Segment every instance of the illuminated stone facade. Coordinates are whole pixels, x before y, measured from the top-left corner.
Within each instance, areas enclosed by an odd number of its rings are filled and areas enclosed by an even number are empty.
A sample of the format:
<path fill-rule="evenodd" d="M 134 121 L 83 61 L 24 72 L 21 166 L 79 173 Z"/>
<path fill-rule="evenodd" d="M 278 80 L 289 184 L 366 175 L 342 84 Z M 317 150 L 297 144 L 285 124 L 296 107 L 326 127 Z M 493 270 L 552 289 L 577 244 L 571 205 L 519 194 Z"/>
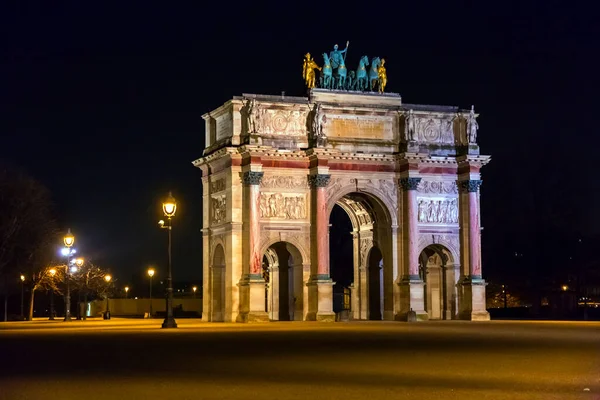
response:
<path fill-rule="evenodd" d="M 485 308 L 485 282 L 482 278 L 479 201 L 481 181 L 480 168 L 489 162 L 490 157 L 478 154 L 476 113 L 454 107 L 403 104 L 399 95 L 343 92 L 313 89 L 307 97 L 248 95 L 236 97 L 202 117 L 206 122 L 206 146 L 203 157 L 192 163 L 203 172 L 203 240 L 204 286 L 203 317 L 206 321 L 333 320 L 333 284 L 329 268 L 329 216 L 335 204 L 339 205 L 351 219 L 354 257 L 351 318 L 392 320 L 447 319 L 487 320 L 489 316 Z"/>

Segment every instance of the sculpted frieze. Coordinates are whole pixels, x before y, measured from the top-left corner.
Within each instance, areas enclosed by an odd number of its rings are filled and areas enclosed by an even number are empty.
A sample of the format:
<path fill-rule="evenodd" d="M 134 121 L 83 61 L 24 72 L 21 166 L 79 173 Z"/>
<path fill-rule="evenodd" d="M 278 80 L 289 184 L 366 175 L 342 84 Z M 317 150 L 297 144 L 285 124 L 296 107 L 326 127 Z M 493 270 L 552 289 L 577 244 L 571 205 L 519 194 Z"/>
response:
<path fill-rule="evenodd" d="M 306 194 L 272 193 L 261 193 L 259 202 L 260 214 L 261 218 L 294 219 L 305 219 L 307 215 L 306 206 Z"/>
<path fill-rule="evenodd" d="M 420 193 L 443 194 L 457 194 L 458 190 L 457 185 L 455 181 L 439 181 L 421 180 L 418 185 L 417 190 Z"/>
<path fill-rule="evenodd" d="M 448 224 L 454 224 L 458 223 L 458 203 L 456 198 L 448 199 L 438 199 L 420 198 L 418 201 L 418 223 L 425 223 Z"/>
<path fill-rule="evenodd" d="M 308 188 L 307 176 L 264 176 L 262 180 L 261 187 L 264 188 L 284 188 L 289 189 Z"/>

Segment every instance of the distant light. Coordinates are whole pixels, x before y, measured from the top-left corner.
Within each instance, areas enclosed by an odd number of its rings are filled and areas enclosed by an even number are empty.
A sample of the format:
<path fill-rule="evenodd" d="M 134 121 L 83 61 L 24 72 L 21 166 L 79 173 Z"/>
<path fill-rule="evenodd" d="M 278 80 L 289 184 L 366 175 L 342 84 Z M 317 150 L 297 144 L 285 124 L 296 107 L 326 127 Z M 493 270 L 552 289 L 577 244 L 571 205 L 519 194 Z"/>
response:
<path fill-rule="evenodd" d="M 77 272 L 78 268 L 77 266 L 72 266 L 70 269 L 71 273 L 73 273 Z"/>
<path fill-rule="evenodd" d="M 137 297 L 133 298 L 137 300 L 139 298 Z"/>
<path fill-rule="evenodd" d="M 24 275 L 20 275 L 20 277 L 21 281 L 25 281 L 25 276 Z"/>
<path fill-rule="evenodd" d="M 107 282 L 110 282 L 112 278 L 111 275 L 108 274 L 104 276 L 104 280 Z"/>
<path fill-rule="evenodd" d="M 563 285 L 562 288 L 563 291 L 567 291 L 568 290 L 568 286 L 567 285 Z"/>

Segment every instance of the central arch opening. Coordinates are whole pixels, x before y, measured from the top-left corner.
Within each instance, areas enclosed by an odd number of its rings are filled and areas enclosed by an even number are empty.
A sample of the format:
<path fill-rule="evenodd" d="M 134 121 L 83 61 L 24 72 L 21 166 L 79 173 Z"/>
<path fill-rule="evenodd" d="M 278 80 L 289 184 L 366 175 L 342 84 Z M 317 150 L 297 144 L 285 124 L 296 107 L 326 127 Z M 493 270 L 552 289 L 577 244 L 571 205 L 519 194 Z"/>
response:
<path fill-rule="evenodd" d="M 262 263 L 262 272 L 265 283 L 265 310 L 268 314 L 271 321 L 285 321 L 302 320 L 303 300 L 303 279 L 302 275 L 303 271 L 302 258 L 298 249 L 293 245 L 287 242 L 277 242 L 268 247 L 263 256 Z"/>
<path fill-rule="evenodd" d="M 333 311 L 338 313 L 346 310 L 351 318 L 365 320 L 384 320 L 387 309 L 389 317 L 393 315 L 393 272 L 391 259 L 386 269 L 386 254 L 391 254 L 391 243 L 392 239 L 390 218 L 383 203 L 373 195 L 361 192 L 353 192 L 340 197 L 331 208 L 329 237 L 330 249 L 330 275 L 335 284 L 333 288 L 334 298 Z"/>

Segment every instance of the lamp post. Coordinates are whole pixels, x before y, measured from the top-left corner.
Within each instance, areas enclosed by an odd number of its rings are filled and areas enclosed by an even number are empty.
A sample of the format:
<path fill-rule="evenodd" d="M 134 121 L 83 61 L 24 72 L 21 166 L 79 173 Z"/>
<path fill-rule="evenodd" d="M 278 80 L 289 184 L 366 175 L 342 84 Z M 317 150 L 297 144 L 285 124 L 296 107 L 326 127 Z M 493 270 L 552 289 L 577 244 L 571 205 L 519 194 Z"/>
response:
<path fill-rule="evenodd" d="M 70 280 L 69 267 L 72 251 L 71 253 L 71 248 L 73 245 L 75 239 L 69 228 L 68 231 L 63 240 L 67 250 L 66 254 L 67 258 L 67 262 L 65 267 L 66 277 L 65 276 L 67 289 L 66 291 L 65 302 L 65 313 L 64 322 L 71 322 L 70 305 Z"/>
<path fill-rule="evenodd" d="M 155 272 L 156 271 L 152 268 L 149 268 L 147 272 L 150 278 L 149 294 L 150 300 L 149 318 L 152 318 L 153 311 L 152 310 L 152 277 L 154 276 Z"/>
<path fill-rule="evenodd" d="M 106 303 L 106 310 L 105 319 L 110 319 L 109 300 L 108 285 L 109 285 L 112 278 L 110 274 L 108 274 L 104 276 L 104 280 L 105 280 L 107 284 Z"/>
<path fill-rule="evenodd" d="M 159 226 L 162 228 L 168 229 L 168 271 L 167 282 L 166 305 L 166 315 L 161 328 L 177 328 L 176 322 L 173 316 L 173 298 L 172 275 L 171 239 L 172 225 L 172 217 L 175 215 L 177 207 L 176 201 L 170 191 L 167 198 L 162 205 L 164 216 L 167 216 L 168 223 L 166 226 L 163 220 L 159 221 Z"/>
<path fill-rule="evenodd" d="M 126 299 L 128 298 L 128 294 L 129 288 L 127 285 L 124 289 L 125 293 L 125 297 Z"/>
<path fill-rule="evenodd" d="M 54 292 L 52 288 L 51 287 L 50 294 L 50 313 L 49 320 L 54 320 L 54 313 L 55 315 L 54 306 L 54 298 L 53 294 Z M 49 273 L 53 281 L 57 272 L 55 268 L 49 269 Z"/>
<path fill-rule="evenodd" d="M 197 286 L 193 286 L 192 291 L 193 289 L 193 298 L 195 298 L 197 289 Z"/>
<path fill-rule="evenodd" d="M 83 266 L 84 260 L 84 259 L 80 257 L 73 260 L 72 261 L 73 265 L 70 270 L 72 274 L 75 273 Z M 81 298 L 81 289 L 78 290 L 77 311 L 77 315 L 76 319 L 78 320 L 82 320 L 83 318 Z"/>
<path fill-rule="evenodd" d="M 20 276 L 21 284 L 21 314 L 20 316 L 21 320 L 24 320 L 24 286 L 25 276 L 21 274 Z"/>

